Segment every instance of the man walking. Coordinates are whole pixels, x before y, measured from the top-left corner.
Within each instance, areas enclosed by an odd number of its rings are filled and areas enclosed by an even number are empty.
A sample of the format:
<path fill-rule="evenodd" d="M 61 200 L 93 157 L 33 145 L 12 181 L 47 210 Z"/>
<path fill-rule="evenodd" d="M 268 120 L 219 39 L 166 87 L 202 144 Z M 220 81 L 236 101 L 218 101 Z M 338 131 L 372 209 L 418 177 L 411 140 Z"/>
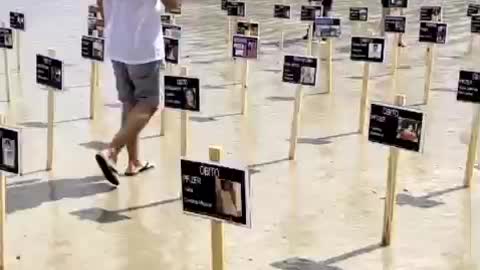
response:
<path fill-rule="evenodd" d="M 119 184 L 116 166 L 117 158 L 122 149 L 126 147 L 128 154 L 128 165 L 125 172 L 125 176 L 133 176 L 145 171 L 154 167 L 152 163 L 141 161 L 139 157 L 138 140 L 139 133 L 143 130 L 157 109 L 160 103 L 160 66 L 165 54 L 161 20 L 161 14 L 165 8 L 162 2 L 168 5 L 178 0 L 128 0 L 96 0 L 106 24 L 106 50 L 112 62 L 118 93 L 118 97 L 122 104 L 121 128 L 109 144 L 108 148 L 96 154 L 95 158 L 104 175 L 109 182 L 115 185 Z"/>

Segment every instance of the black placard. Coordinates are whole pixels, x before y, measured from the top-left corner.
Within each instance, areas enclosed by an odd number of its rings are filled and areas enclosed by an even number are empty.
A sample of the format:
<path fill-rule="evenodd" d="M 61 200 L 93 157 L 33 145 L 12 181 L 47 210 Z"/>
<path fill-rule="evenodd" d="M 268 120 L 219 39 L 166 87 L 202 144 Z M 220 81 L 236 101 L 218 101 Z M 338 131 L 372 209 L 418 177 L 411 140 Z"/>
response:
<path fill-rule="evenodd" d="M 407 8 L 408 4 L 408 0 L 382 0 L 382 6 L 385 8 Z"/>
<path fill-rule="evenodd" d="M 228 0 L 221 0 L 221 10 L 225 10 L 226 12 L 227 8 Z"/>
<path fill-rule="evenodd" d="M 83 58 L 85 58 L 98 61 L 104 61 L 104 53 L 105 49 L 104 40 L 105 39 L 88 36 L 82 36 L 81 47 L 81 54 Z"/>
<path fill-rule="evenodd" d="M 246 7 L 245 2 L 236 2 L 228 1 L 227 4 L 227 14 L 228 16 L 245 17 L 246 15 Z"/>
<path fill-rule="evenodd" d="M 282 80 L 284 82 L 309 86 L 316 86 L 317 68 L 317 58 L 291 55 L 286 55 L 284 58 L 283 73 Z"/>
<path fill-rule="evenodd" d="M 396 33 L 405 33 L 406 29 L 406 17 L 402 16 L 386 16 L 385 19 L 385 32 Z"/>
<path fill-rule="evenodd" d="M 385 40 L 382 38 L 360 37 L 352 37 L 351 42 L 351 60 L 355 61 L 374 62 L 380 63 L 384 61 Z"/>
<path fill-rule="evenodd" d="M 480 14 L 480 4 L 476 4 L 470 3 L 468 6 L 467 12 L 467 16 L 477 15 Z"/>
<path fill-rule="evenodd" d="M 317 17 L 321 17 L 322 15 L 322 11 L 323 7 L 320 5 L 302 5 L 301 8 L 301 21 L 315 21 L 316 16 Z"/>
<path fill-rule="evenodd" d="M 372 103 L 371 108 L 369 130 L 368 137 L 369 141 L 386 145 L 392 146 L 403 149 L 418 152 L 422 152 L 423 140 L 424 115 L 421 111 L 409 109 L 401 107 Z"/>
<path fill-rule="evenodd" d="M 249 227 L 251 226 L 251 213 L 249 205 L 250 195 L 250 182 L 247 168 L 239 169 L 229 167 L 215 163 L 210 163 L 194 161 L 182 159 L 181 164 L 182 198 L 184 212 L 205 217 L 223 221 L 234 224 Z"/>
<path fill-rule="evenodd" d="M 241 35 L 246 35 L 248 31 L 248 36 L 253 36 L 258 37 L 259 35 L 259 24 L 256 22 L 252 22 L 240 21 L 237 23 L 237 27 L 236 34 Z"/>
<path fill-rule="evenodd" d="M 352 21 L 364 21 L 364 22 L 368 21 L 368 8 L 366 7 L 350 7 L 349 14 L 349 20 Z"/>
<path fill-rule="evenodd" d="M 182 27 L 178 25 L 168 24 L 162 24 L 162 28 L 164 36 L 171 37 L 177 39 L 181 39 Z"/>
<path fill-rule="evenodd" d="M 423 21 L 433 21 L 438 22 L 442 21 L 442 10 L 441 6 L 425 6 L 420 8 L 420 20 Z"/>
<path fill-rule="evenodd" d="M 43 85 L 59 90 L 63 90 L 63 65 L 62 61 L 49 57 L 37 54 L 36 59 L 36 83 Z"/>
<path fill-rule="evenodd" d="M 235 57 L 241 58 L 256 59 L 258 54 L 258 38 L 256 37 L 247 36 L 239 35 L 233 35 L 232 57 L 237 58 Z"/>
<path fill-rule="evenodd" d="M 184 110 L 200 112 L 200 86 L 199 79 L 195 78 L 182 77 L 176 76 L 164 76 L 165 102 L 165 107 L 167 108 Z"/>
<path fill-rule="evenodd" d="M 0 48 L 13 49 L 13 33 L 12 29 L 6 28 L 0 28 Z"/>
<path fill-rule="evenodd" d="M 476 33 L 476 34 L 480 33 L 480 15 L 472 15 L 471 20 L 471 33 Z"/>
<path fill-rule="evenodd" d="M 290 19 L 291 15 L 291 8 L 289 5 L 275 4 L 274 7 L 274 18 L 289 19 Z"/>
<path fill-rule="evenodd" d="M 427 22 L 420 22 L 420 26 L 419 41 L 422 42 L 433 43 L 444 44 L 446 43 L 447 33 L 447 24 L 445 23 Z"/>
<path fill-rule="evenodd" d="M 178 64 L 179 62 L 179 40 L 174 38 L 168 37 L 164 37 L 165 55 L 165 61 L 168 63 Z"/>
<path fill-rule="evenodd" d="M 10 27 L 13 29 L 25 31 L 25 17 L 23 13 L 15 12 L 10 12 Z"/>
<path fill-rule="evenodd" d="M 102 38 L 104 37 L 104 26 L 105 28 L 104 20 L 102 19 L 97 18 L 93 17 L 88 17 L 88 35 L 91 36 Z"/>
<path fill-rule="evenodd" d="M 162 24 L 171 24 L 172 22 L 172 16 L 169 14 L 165 14 L 161 15 L 161 20 Z"/>
<path fill-rule="evenodd" d="M 317 17 L 315 20 L 315 36 L 325 38 L 341 37 L 341 22 L 340 18 L 324 17 Z"/>
<path fill-rule="evenodd" d="M 21 172 L 21 131 L 18 129 L 11 128 L 3 126 L 0 126 L 0 144 L 1 148 L 0 155 L 0 170 L 3 171 L 18 174 Z"/>
<path fill-rule="evenodd" d="M 480 103 L 480 72 L 474 72 L 461 70 L 459 74 L 459 79 L 457 97 L 457 101 L 462 101 L 476 103 Z"/>
<path fill-rule="evenodd" d="M 100 14 L 100 10 L 98 6 L 96 5 L 89 5 L 88 8 L 88 17 L 97 18 L 101 17 L 99 16 Z"/>

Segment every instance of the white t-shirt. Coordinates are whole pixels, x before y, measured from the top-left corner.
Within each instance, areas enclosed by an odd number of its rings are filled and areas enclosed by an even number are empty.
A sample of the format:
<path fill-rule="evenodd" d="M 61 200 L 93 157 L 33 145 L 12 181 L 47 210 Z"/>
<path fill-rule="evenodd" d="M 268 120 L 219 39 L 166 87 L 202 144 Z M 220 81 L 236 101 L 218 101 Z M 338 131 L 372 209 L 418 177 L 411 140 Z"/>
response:
<path fill-rule="evenodd" d="M 142 64 L 163 59 L 165 54 L 164 49 L 164 44 L 161 21 L 161 15 L 164 11 L 164 7 L 160 0 L 104 0 L 104 8 L 106 28 L 105 32 L 106 44 L 106 50 L 110 59 L 128 64 Z"/>

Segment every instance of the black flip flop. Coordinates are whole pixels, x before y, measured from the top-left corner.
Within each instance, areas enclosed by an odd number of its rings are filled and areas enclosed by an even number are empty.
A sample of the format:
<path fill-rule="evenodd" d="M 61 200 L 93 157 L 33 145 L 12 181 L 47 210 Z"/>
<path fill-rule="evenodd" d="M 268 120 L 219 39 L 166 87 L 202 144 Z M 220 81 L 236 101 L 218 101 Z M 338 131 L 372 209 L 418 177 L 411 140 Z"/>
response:
<path fill-rule="evenodd" d="M 106 179 L 112 184 L 116 186 L 120 184 L 119 183 L 117 176 L 115 174 L 116 170 L 111 166 L 110 166 L 105 158 L 102 154 L 99 153 L 95 155 L 95 158 Z"/>
<path fill-rule="evenodd" d="M 124 175 L 129 177 L 138 175 L 138 174 L 154 168 L 155 168 L 155 166 L 154 164 L 147 161 L 144 166 L 143 166 L 137 170 L 133 172 L 125 172 Z"/>

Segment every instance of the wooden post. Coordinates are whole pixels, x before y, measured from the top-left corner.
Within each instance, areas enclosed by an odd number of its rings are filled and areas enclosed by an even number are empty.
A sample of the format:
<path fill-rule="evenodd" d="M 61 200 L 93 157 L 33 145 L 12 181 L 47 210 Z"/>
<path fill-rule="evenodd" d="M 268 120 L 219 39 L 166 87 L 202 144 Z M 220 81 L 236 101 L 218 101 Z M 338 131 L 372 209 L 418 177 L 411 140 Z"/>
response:
<path fill-rule="evenodd" d="M 296 156 L 297 139 L 298 139 L 299 128 L 301 119 L 301 109 L 303 94 L 303 87 L 300 83 L 296 91 L 296 95 L 292 122 L 291 131 L 290 141 L 289 158 L 290 160 L 294 160 Z"/>
<path fill-rule="evenodd" d="M 280 45 L 280 50 L 283 51 L 284 49 L 284 41 L 285 37 L 284 28 L 284 23 L 282 18 L 280 26 L 281 30 Z"/>
<path fill-rule="evenodd" d="M 246 116 L 248 108 L 248 79 L 249 67 L 249 63 L 248 59 L 242 59 L 244 60 L 242 66 L 242 92 L 241 94 L 242 98 L 241 107 L 241 114 Z"/>
<path fill-rule="evenodd" d="M 433 73 L 434 60 L 435 52 L 435 44 L 429 44 L 427 48 L 427 57 L 426 62 L 427 60 L 426 67 L 425 79 L 424 92 L 424 104 L 428 104 L 429 97 L 429 93 L 431 88 Z"/>
<path fill-rule="evenodd" d="M 399 53 L 399 47 L 398 45 L 400 38 L 399 34 L 395 34 L 394 42 L 393 44 L 393 48 L 392 68 L 392 91 L 394 94 L 395 95 L 397 91 L 397 77 L 398 73 Z"/>
<path fill-rule="evenodd" d="M 211 242 L 212 270 L 222 270 L 226 269 L 225 265 L 224 232 L 224 227 L 222 222 L 213 220 L 211 222 Z M 223 152 L 221 147 L 215 146 L 209 146 L 209 159 L 214 162 L 220 162 Z"/>
<path fill-rule="evenodd" d="M 8 52 L 6 48 L 3 48 L 4 61 L 5 75 L 5 84 L 6 98 L 9 103 L 10 99 L 10 93 L 11 89 L 10 76 L 10 71 L 8 59 Z M 1 24 L 1 27 L 5 27 L 5 23 L 3 21 Z M 17 46 L 17 44 L 14 45 Z"/>
<path fill-rule="evenodd" d="M 185 110 L 182 110 L 181 113 L 180 127 L 181 139 L 181 151 L 180 155 L 184 157 L 187 155 L 188 147 L 188 134 L 189 128 L 188 124 L 189 120 L 189 112 Z M 181 70 L 180 76 L 184 76 L 184 77 L 188 76 L 188 71 L 187 67 L 182 67 Z"/>
<path fill-rule="evenodd" d="M 54 124 L 55 118 L 54 120 L 55 104 L 55 95 L 54 91 L 56 91 L 51 87 L 47 87 L 48 91 L 48 116 L 47 131 L 47 163 L 46 170 L 48 171 L 52 170 L 54 149 Z M 48 49 L 48 56 L 53 58 L 57 55 L 54 49 Z"/>
<path fill-rule="evenodd" d="M 307 54 L 308 56 L 312 56 L 313 40 L 313 27 L 314 21 L 313 23 L 309 23 L 308 33 L 307 50 Z"/>
<path fill-rule="evenodd" d="M 233 36 L 232 29 L 232 17 L 227 15 L 228 22 L 227 37 L 227 41 L 229 45 L 229 47 L 232 42 L 232 34 Z"/>
<path fill-rule="evenodd" d="M 362 88 L 360 104 L 359 123 L 359 131 L 362 135 L 364 133 L 365 123 L 367 111 L 368 103 L 369 78 L 370 74 L 370 63 L 365 61 L 364 66 L 363 73 Z"/>
<path fill-rule="evenodd" d="M 6 236 L 5 232 L 6 222 L 6 177 L 3 172 L 4 171 L 0 171 L 0 227 L 0 253 L 1 251 L 0 258 L 0 269 L 3 270 L 6 268 L 6 260 L 5 256 L 6 242 L 5 240 Z M 0 114 L 0 125 L 4 125 L 6 121 L 4 116 Z"/>
<path fill-rule="evenodd" d="M 98 64 L 94 61 L 92 59 L 91 64 L 90 85 L 90 119 L 95 119 L 96 106 L 97 106 L 96 102 L 97 96 L 97 91 L 98 87 L 97 84 L 98 68 Z"/>
<path fill-rule="evenodd" d="M 328 38 L 327 41 L 327 48 L 328 52 L 327 57 L 327 66 L 328 64 L 327 73 L 327 93 L 331 93 L 333 90 L 333 78 L 334 80 L 333 73 L 333 40 L 332 38 Z"/>
<path fill-rule="evenodd" d="M 16 30 L 15 33 L 16 43 L 15 41 L 16 47 L 16 51 L 17 67 L 17 71 L 20 75 L 21 69 L 21 32 L 20 30 Z"/>
<path fill-rule="evenodd" d="M 382 240 L 382 246 L 389 246 L 391 242 L 393 225 L 394 214 L 394 210 L 396 197 L 396 182 L 398 163 L 399 153 L 399 149 L 394 147 L 390 147 L 390 152 L 388 161 L 388 165 L 387 182 L 385 203 L 384 214 L 384 218 Z M 402 95 L 397 95 L 395 99 L 395 105 L 400 106 L 405 106 L 406 102 L 406 96 Z"/>
<path fill-rule="evenodd" d="M 466 166 L 464 185 L 467 187 L 471 187 L 473 177 L 474 167 L 476 161 L 478 142 L 479 138 L 480 126 L 480 104 L 475 104 L 474 116 L 473 118 L 471 130 L 471 136 L 469 145 L 468 150 L 468 154 Z"/>

